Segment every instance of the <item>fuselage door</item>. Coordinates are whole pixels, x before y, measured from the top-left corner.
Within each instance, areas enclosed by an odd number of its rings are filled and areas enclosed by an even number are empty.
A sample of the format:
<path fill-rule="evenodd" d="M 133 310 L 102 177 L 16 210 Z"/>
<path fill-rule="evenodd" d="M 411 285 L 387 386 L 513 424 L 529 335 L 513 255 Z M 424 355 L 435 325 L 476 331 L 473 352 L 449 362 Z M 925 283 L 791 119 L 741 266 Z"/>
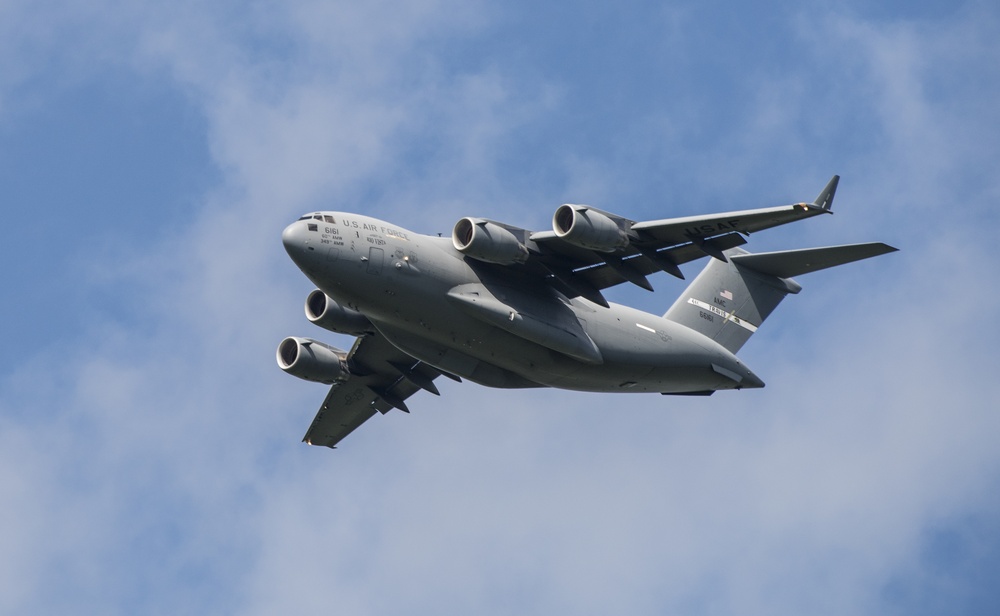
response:
<path fill-rule="evenodd" d="M 383 264 L 384 252 L 382 248 L 374 247 L 370 247 L 369 256 L 367 267 L 367 273 L 375 275 L 379 275 L 381 272 Z"/>

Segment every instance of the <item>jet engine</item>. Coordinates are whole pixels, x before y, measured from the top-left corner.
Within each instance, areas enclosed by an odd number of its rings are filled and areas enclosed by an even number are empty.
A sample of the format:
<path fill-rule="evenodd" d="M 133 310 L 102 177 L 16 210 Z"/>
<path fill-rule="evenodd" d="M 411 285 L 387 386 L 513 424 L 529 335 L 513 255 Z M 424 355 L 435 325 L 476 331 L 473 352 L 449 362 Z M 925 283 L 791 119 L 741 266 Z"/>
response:
<path fill-rule="evenodd" d="M 553 217 L 553 230 L 558 237 L 576 246 L 600 252 L 612 252 L 628 245 L 629 239 L 627 235 L 612 218 L 594 209 L 579 205 L 564 204 L 557 209 Z"/>
<path fill-rule="evenodd" d="M 477 260 L 493 263 L 506 265 L 525 262 L 528 257 L 528 250 L 517 238 L 512 232 L 495 223 L 489 221 L 467 217 L 459 220 L 453 230 L 453 245 L 459 251 Z"/>
<path fill-rule="evenodd" d="M 346 359 L 346 353 L 342 350 L 308 338 L 288 337 L 281 341 L 277 350 L 276 357 L 279 367 L 285 372 L 302 379 L 320 383 L 329 384 L 346 379 L 349 375 Z"/>
<path fill-rule="evenodd" d="M 357 336 L 367 333 L 374 333 L 374 328 L 370 321 L 361 313 L 341 305 L 318 289 L 310 293 L 305 304 L 305 314 L 310 322 L 333 332 Z"/>

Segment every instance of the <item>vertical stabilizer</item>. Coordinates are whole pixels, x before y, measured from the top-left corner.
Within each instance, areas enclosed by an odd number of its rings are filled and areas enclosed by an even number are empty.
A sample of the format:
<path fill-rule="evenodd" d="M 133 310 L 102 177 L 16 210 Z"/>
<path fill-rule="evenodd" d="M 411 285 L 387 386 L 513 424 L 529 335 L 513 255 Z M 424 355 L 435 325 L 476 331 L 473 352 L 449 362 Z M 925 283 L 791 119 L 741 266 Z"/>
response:
<path fill-rule="evenodd" d="M 664 316 L 669 319 L 696 331 L 714 340 L 733 353 L 737 352 L 787 294 L 799 292 L 800 288 L 794 281 L 771 276 L 765 276 L 739 266 L 731 258 L 749 253 L 737 248 L 725 252 L 730 259 L 726 262 L 716 259 L 710 259 L 707 265 Z"/>
<path fill-rule="evenodd" d="M 739 248 L 727 250 L 728 262 L 712 259 L 663 317 L 706 335 L 734 353 L 740 349 L 786 295 L 797 293 L 802 289 L 791 277 L 896 251 L 893 247 L 879 243 L 870 243 L 767 253 L 751 254 Z"/>

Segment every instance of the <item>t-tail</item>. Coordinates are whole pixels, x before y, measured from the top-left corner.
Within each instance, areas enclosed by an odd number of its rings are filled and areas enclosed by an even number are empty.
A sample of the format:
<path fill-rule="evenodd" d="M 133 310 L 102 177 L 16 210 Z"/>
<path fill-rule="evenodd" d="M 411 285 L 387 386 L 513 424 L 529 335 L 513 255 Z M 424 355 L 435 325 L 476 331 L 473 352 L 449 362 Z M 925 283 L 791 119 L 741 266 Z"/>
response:
<path fill-rule="evenodd" d="M 896 251 L 897 249 L 882 243 L 868 243 L 753 254 L 739 248 L 733 248 L 724 253 L 728 260 L 711 259 L 705 268 L 665 314 L 665 318 L 690 328 L 714 340 L 733 353 L 737 352 L 777 306 L 786 295 L 798 293 L 802 288 L 792 277 Z"/>

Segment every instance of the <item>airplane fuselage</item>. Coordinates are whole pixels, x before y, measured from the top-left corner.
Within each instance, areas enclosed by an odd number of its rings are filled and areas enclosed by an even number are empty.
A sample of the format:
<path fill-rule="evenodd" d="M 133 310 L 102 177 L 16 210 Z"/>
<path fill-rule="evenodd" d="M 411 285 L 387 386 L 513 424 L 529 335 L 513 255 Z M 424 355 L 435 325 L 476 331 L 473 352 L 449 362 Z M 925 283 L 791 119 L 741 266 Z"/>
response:
<path fill-rule="evenodd" d="M 289 226 L 282 235 L 286 250 L 301 270 L 320 290 L 343 306 L 363 314 L 393 345 L 415 358 L 437 368 L 487 386 L 512 388 L 545 386 L 584 391 L 685 393 L 762 386 L 762 382 L 731 352 L 704 335 L 662 317 L 617 304 L 604 307 L 582 298 L 569 299 L 536 277 L 512 275 L 510 269 L 474 260 L 455 249 L 450 238 L 422 235 L 367 216 L 338 212 L 326 212 L 307 216 Z"/>

